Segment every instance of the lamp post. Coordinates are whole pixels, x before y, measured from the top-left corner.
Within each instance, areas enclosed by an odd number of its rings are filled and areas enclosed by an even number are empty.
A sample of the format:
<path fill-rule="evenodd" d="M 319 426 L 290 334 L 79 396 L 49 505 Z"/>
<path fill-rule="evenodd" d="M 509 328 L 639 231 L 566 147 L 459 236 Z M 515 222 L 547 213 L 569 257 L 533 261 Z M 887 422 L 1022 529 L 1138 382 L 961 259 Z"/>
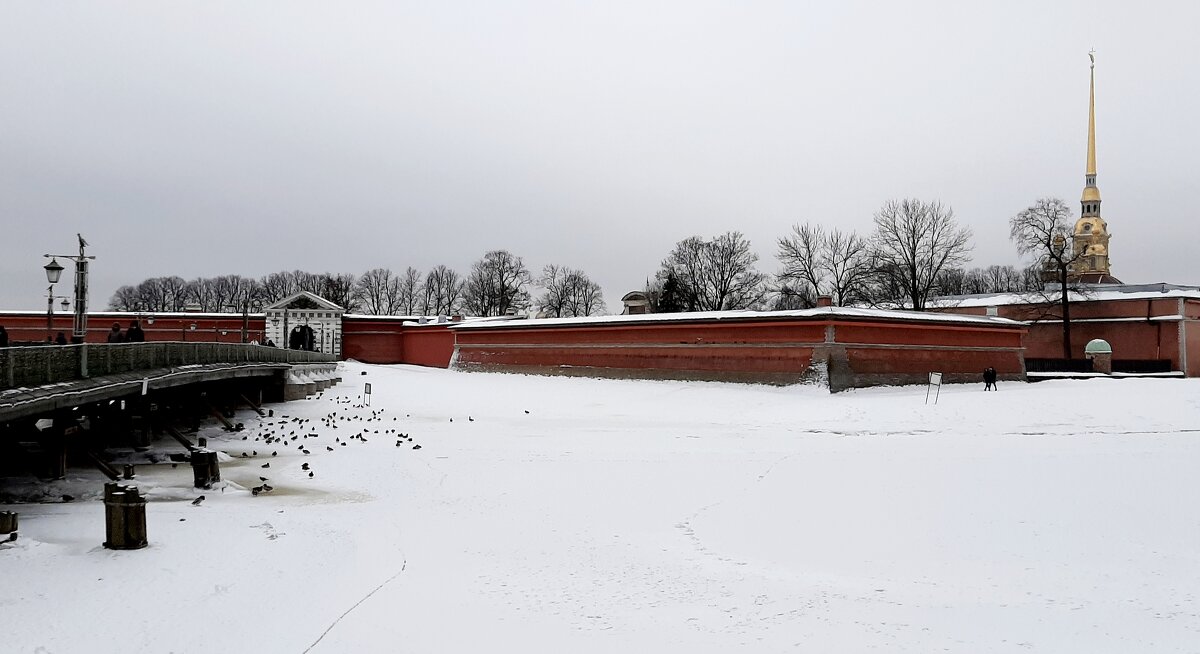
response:
<path fill-rule="evenodd" d="M 47 338 L 48 342 L 52 340 L 53 334 L 54 299 L 60 299 L 63 312 L 67 311 L 70 305 L 69 298 L 62 296 L 53 295 L 52 290 L 54 286 L 48 287 L 47 329 Z"/>
<path fill-rule="evenodd" d="M 49 284 L 47 292 L 48 293 L 47 308 L 47 335 L 49 341 L 53 336 L 53 303 L 56 296 L 53 293 L 54 284 L 58 282 L 64 268 L 58 263 L 56 259 L 52 258 L 51 262 L 44 266 Z"/>
<path fill-rule="evenodd" d="M 58 256 L 72 260 L 75 264 L 74 305 L 73 342 L 83 343 L 87 332 L 88 265 L 90 260 L 94 260 L 96 256 L 86 256 L 85 249 L 88 244 L 81 234 L 77 234 L 79 245 L 79 255 L 45 254 L 44 258 L 51 258 L 51 262 L 44 267 L 52 288 L 59 278 L 63 269 L 56 261 Z M 48 330 L 52 329 L 52 325 L 48 325 Z"/>

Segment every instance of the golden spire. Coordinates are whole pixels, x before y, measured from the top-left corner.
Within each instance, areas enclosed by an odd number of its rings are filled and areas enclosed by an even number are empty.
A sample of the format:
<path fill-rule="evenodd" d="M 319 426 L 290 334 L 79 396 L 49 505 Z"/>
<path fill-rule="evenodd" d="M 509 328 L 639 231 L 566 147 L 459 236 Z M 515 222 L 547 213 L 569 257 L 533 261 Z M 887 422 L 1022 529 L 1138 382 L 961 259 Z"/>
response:
<path fill-rule="evenodd" d="M 1095 61 L 1094 50 L 1089 52 L 1089 56 L 1091 63 L 1091 70 L 1089 96 L 1089 118 L 1086 174 L 1092 176 L 1096 175 L 1095 130 L 1094 101 L 1094 73 Z"/>
<path fill-rule="evenodd" d="M 1094 108 L 1095 104 L 1094 81 L 1095 55 L 1094 50 L 1088 53 L 1091 63 L 1089 95 L 1089 110 L 1087 156 L 1085 179 L 1085 186 L 1081 200 L 1083 202 L 1082 215 L 1099 216 L 1100 195 L 1096 182 L 1095 124 L 1095 115 Z"/>

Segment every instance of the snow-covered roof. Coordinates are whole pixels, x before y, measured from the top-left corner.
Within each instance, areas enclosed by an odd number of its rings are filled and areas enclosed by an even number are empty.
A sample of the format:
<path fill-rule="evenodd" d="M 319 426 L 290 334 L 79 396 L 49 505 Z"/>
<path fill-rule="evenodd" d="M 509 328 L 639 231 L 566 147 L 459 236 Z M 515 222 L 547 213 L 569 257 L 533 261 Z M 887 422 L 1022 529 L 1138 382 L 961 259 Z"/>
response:
<path fill-rule="evenodd" d="M 308 291 L 300 291 L 266 307 L 265 310 L 282 310 L 289 307 L 294 302 L 302 298 L 306 299 L 317 305 L 316 308 L 320 310 L 340 311 L 344 311 L 343 308 L 328 300 Z"/>
<path fill-rule="evenodd" d="M 953 323 L 1007 327 L 1024 326 L 1020 322 L 1004 318 L 930 312 L 842 307 L 837 306 L 785 311 L 753 311 L 747 310 L 595 316 L 588 317 L 492 320 L 480 320 L 453 324 L 452 329 L 475 329 L 509 327 L 533 328 L 540 327 L 677 322 L 809 320 L 836 318 L 854 320 L 878 320 L 941 323 Z"/>
<path fill-rule="evenodd" d="M 1148 284 L 1100 285 L 1084 287 L 1084 292 L 1072 292 L 1070 298 L 1072 302 L 1155 299 L 1176 298 L 1200 299 L 1200 287 L 1160 283 L 1162 284 Z M 1046 303 L 1046 299 L 1040 293 L 997 293 L 951 296 L 943 296 L 930 301 L 929 306 L 937 308 L 962 308 Z"/>

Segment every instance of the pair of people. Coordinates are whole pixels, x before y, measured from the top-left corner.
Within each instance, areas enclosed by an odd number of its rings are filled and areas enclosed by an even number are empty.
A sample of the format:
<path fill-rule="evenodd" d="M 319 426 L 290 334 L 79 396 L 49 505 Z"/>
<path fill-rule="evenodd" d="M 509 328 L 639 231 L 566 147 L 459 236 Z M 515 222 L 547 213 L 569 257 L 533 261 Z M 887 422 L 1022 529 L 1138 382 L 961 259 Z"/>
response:
<path fill-rule="evenodd" d="M 983 372 L 983 378 L 985 382 L 985 391 L 991 390 L 993 391 L 997 390 L 996 384 L 997 376 L 996 370 L 992 367 L 987 367 Z"/>
<path fill-rule="evenodd" d="M 145 335 L 138 321 L 135 320 L 130 322 L 128 330 L 123 334 L 119 323 L 114 322 L 107 338 L 107 343 L 136 342 L 145 342 Z"/>

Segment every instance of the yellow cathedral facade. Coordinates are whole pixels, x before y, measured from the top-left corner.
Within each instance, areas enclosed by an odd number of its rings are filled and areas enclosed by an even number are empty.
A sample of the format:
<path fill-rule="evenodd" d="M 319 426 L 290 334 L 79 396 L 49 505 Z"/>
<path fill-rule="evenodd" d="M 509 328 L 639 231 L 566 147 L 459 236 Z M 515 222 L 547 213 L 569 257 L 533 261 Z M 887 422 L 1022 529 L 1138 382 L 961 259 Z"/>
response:
<path fill-rule="evenodd" d="M 1095 106 L 1095 52 L 1088 54 L 1091 61 L 1090 70 L 1089 110 L 1085 186 L 1082 194 L 1080 218 L 1075 223 L 1072 239 L 1073 262 L 1068 270 L 1071 282 L 1090 284 L 1121 284 L 1119 280 L 1112 276 L 1110 267 L 1109 250 L 1110 235 L 1105 221 L 1101 216 L 1101 197 L 1096 181 Z"/>

